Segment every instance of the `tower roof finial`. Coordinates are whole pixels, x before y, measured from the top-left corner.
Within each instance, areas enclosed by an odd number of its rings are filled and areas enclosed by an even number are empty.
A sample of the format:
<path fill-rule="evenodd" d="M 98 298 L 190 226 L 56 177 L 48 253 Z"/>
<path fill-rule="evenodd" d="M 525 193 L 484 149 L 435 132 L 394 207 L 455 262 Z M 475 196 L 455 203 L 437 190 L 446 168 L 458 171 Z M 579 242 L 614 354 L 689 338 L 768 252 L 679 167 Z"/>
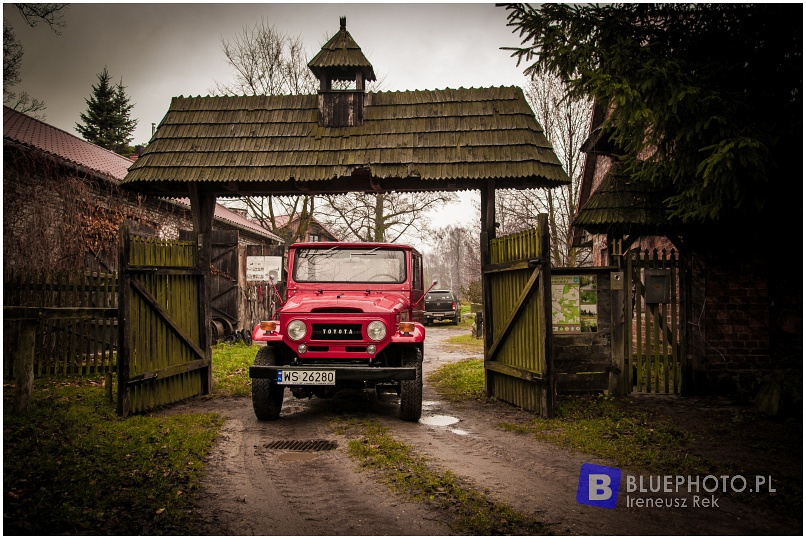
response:
<path fill-rule="evenodd" d="M 340 19 L 340 27 L 342 30 L 346 29 L 346 16 L 341 16 Z"/>

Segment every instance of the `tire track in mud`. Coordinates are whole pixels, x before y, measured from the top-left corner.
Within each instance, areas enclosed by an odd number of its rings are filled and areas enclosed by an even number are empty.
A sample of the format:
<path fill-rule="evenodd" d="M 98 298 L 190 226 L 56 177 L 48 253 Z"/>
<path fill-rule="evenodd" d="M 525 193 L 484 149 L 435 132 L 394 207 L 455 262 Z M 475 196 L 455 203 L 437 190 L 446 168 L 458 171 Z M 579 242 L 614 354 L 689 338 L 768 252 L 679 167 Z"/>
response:
<path fill-rule="evenodd" d="M 217 411 L 226 417 L 221 438 L 208 461 L 207 474 L 200 489 L 198 517 L 205 526 L 204 534 L 221 535 L 451 535 L 449 515 L 424 503 L 411 502 L 376 481 L 373 473 L 362 471 L 347 452 L 348 438 L 333 433 L 332 419 L 349 417 L 356 396 L 331 401 L 294 399 L 287 391 L 280 420 L 262 423 L 255 420 L 250 399 L 222 399 L 192 402 L 175 407 L 175 411 Z M 613 511 L 577 504 L 576 491 L 581 463 L 609 464 L 599 459 L 537 441 L 530 436 L 504 431 L 496 426 L 503 422 L 527 422 L 535 416 L 497 401 L 454 404 L 443 402 L 426 381 L 424 388 L 424 417 L 442 415 L 458 419 L 455 424 L 440 427 L 398 420 L 396 398 L 367 399 L 357 406 L 387 428 L 389 435 L 412 447 L 435 468 L 454 472 L 488 497 L 552 526 L 554 533 L 586 535 L 730 535 L 787 533 L 769 514 L 730 500 L 723 499 L 719 509 L 630 509 L 621 504 Z M 425 350 L 424 373 L 468 356 L 444 345 L 445 339 L 468 330 L 450 327 L 430 331 Z M 295 454 L 265 447 L 275 440 L 335 440 L 338 449 L 310 454 Z"/>
<path fill-rule="evenodd" d="M 287 396 L 288 417 L 262 424 L 254 418 L 250 400 L 232 399 L 227 407 L 209 406 L 209 411 L 218 411 L 228 417 L 222 430 L 222 435 L 208 462 L 208 471 L 198 495 L 198 516 L 206 529 L 205 534 L 232 535 L 451 535 L 443 514 L 424 505 L 407 501 L 360 470 L 358 465 L 347 453 L 347 438 L 334 434 L 330 425 L 333 417 L 325 408 L 310 410 L 308 402 Z M 336 449 L 325 451 L 290 451 L 270 449 L 266 446 L 274 441 L 333 440 L 339 445 Z"/>

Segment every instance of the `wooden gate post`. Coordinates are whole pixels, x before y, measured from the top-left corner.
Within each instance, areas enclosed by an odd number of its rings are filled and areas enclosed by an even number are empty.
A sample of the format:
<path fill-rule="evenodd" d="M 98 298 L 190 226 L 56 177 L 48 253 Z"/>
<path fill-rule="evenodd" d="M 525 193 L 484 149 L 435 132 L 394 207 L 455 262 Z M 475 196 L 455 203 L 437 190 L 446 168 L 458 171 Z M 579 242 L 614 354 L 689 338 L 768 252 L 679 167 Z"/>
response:
<path fill-rule="evenodd" d="M 130 325 L 127 320 L 130 315 L 130 275 L 128 271 L 130 247 L 130 228 L 129 223 L 124 221 L 120 226 L 119 239 L 118 266 L 118 332 L 117 369 L 118 391 L 116 413 L 124 417 L 129 414 L 129 394 L 128 389 L 130 349 Z"/>
<path fill-rule="evenodd" d="M 490 246 L 490 241 L 495 238 L 495 185 L 494 180 L 489 180 L 481 189 L 481 227 L 480 244 L 481 264 L 482 268 L 491 263 Z M 493 312 L 490 276 L 482 271 L 482 304 L 484 339 L 485 360 L 488 359 L 488 352 L 494 341 L 493 325 Z M 485 379 L 484 388 L 486 397 L 489 398 L 493 395 L 492 378 L 489 372 L 485 369 Z"/>
<path fill-rule="evenodd" d="M 539 214 L 538 219 L 538 230 L 540 242 L 541 271 L 540 300 L 544 308 L 542 325 L 540 331 L 544 346 L 543 351 L 545 359 L 543 397 L 541 415 L 546 418 L 554 418 L 556 387 L 556 379 L 554 375 L 554 363 L 552 317 L 551 258 L 550 240 L 547 214 Z"/>
<path fill-rule="evenodd" d="M 208 364 L 207 375 L 202 378 L 202 394 L 209 394 L 212 389 L 212 320 L 211 305 L 212 301 L 211 290 L 212 236 L 212 231 L 216 197 L 214 193 L 203 191 L 197 182 L 188 183 L 191 206 L 191 210 L 194 229 L 197 238 L 198 254 L 197 268 L 201 274 L 199 307 L 200 311 L 201 331 L 201 348 L 205 353 Z"/>
<path fill-rule="evenodd" d="M 34 374 L 33 370 L 34 361 L 37 320 L 26 319 L 21 321 L 20 333 L 14 360 L 14 367 L 15 385 L 13 410 L 17 413 L 28 412 L 31 408 Z"/>

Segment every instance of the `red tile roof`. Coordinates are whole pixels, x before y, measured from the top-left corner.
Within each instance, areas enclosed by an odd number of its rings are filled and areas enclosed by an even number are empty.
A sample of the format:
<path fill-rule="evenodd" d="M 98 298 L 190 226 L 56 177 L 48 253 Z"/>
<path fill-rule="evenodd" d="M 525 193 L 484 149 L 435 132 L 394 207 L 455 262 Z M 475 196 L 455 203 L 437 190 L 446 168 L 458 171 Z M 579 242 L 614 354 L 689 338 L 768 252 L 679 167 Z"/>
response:
<path fill-rule="evenodd" d="M 247 229 L 258 234 L 268 237 L 282 243 L 282 239 L 257 223 L 249 220 L 237 213 L 219 204 L 216 204 L 214 213 L 215 219 L 226 221 L 242 229 Z M 190 208 L 190 200 L 187 198 L 178 198 L 173 200 L 179 204 Z"/>
<path fill-rule="evenodd" d="M 37 149 L 105 177 L 114 180 L 118 183 L 126 176 L 128 169 L 132 164 L 131 160 L 101 147 L 83 140 L 76 136 L 5 106 L 3 106 L 3 123 L 4 139 Z"/>

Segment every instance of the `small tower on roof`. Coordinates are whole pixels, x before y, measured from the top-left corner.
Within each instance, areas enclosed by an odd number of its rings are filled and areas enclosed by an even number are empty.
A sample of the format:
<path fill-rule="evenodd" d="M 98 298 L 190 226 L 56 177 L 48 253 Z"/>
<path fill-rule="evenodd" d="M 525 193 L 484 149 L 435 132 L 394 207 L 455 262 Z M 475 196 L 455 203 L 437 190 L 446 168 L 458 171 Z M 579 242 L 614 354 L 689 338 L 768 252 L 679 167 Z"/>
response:
<path fill-rule="evenodd" d="M 327 127 L 344 127 L 357 126 L 363 123 L 364 98 L 367 82 L 375 81 L 376 77 L 372 66 L 346 28 L 346 17 L 340 17 L 340 30 L 326 43 L 315 57 L 307 65 L 320 81 L 319 98 L 319 125 Z M 354 84 L 354 88 L 342 90 L 333 89 L 333 81 L 341 81 Z"/>

